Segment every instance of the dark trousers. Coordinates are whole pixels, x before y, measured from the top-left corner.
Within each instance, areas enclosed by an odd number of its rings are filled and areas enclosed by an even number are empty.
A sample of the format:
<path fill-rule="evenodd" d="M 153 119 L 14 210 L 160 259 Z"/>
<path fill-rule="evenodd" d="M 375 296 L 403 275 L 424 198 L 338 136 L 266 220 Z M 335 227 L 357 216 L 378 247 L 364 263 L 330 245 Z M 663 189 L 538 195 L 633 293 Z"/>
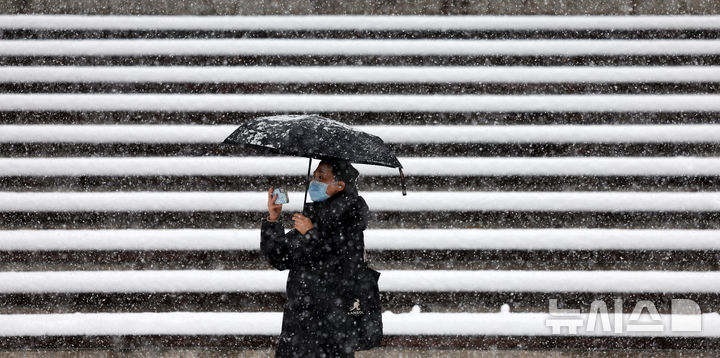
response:
<path fill-rule="evenodd" d="M 317 357 L 330 358 L 354 358 L 356 353 L 352 352 L 348 353 L 340 352 L 327 352 L 327 354 L 322 355 L 318 356 L 313 354 L 307 355 L 299 353 L 289 352 L 285 352 L 276 350 L 275 358 L 313 358 Z"/>
<path fill-rule="evenodd" d="M 275 358 L 355 358 L 355 353 L 353 352 L 346 353 L 341 348 L 336 346 L 309 345 L 297 344 L 300 342 L 292 342 L 281 338 L 278 343 L 275 353 Z"/>

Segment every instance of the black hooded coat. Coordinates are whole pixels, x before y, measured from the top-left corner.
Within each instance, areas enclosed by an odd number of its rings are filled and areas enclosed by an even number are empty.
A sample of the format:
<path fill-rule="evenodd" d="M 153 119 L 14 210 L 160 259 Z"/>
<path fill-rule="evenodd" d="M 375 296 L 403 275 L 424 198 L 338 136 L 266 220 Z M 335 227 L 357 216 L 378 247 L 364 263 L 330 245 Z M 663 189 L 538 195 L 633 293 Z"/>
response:
<path fill-rule="evenodd" d="M 352 356 L 352 352 L 369 348 L 366 343 L 358 342 L 359 331 L 369 327 L 381 336 L 382 326 L 380 319 L 369 321 L 362 315 L 363 309 L 369 311 L 374 308 L 379 313 L 380 303 L 371 297 L 373 293 L 377 296 L 377 279 L 380 273 L 367 267 L 364 260 L 364 242 L 363 231 L 367 228 L 369 211 L 365 200 L 353 190 L 342 190 L 323 201 L 307 203 L 302 213 L 313 222 L 313 227 L 303 235 L 294 228 L 285 234 L 283 223 L 279 220 L 275 222 L 264 220 L 261 227 L 261 249 L 264 256 L 275 269 L 282 270 L 290 269 L 287 284 L 287 301 L 284 307 L 282 330 L 276 351 L 276 358 L 297 357 L 339 357 Z M 375 279 L 375 285 L 364 282 L 358 288 L 358 273 L 362 270 L 370 270 Z M 378 340 L 372 346 L 380 345 Z M 378 307 L 366 307 L 374 304 Z"/>

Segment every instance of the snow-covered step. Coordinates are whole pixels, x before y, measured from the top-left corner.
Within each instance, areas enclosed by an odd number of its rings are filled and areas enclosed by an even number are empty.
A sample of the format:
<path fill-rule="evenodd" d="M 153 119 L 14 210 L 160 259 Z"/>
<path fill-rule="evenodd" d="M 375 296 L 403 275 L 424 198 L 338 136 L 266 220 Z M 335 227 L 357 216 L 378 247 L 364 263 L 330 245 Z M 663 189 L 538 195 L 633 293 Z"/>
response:
<path fill-rule="evenodd" d="M 376 84 L 399 83 L 421 84 L 426 83 L 577 83 L 667 83 L 720 82 L 720 66 L 505 66 L 310 66 L 100 66 L 0 66 L 0 83 L 88 83 L 227 83 L 372 83 Z"/>
<path fill-rule="evenodd" d="M 67 40 L 0 40 L 0 56 L 135 56 L 156 55 L 235 56 L 304 55 L 327 56 L 584 56 L 660 55 L 720 55 L 720 40 L 572 40 L 467 40 L 429 39 L 407 40 L 325 39 L 130 39 L 102 40 L 88 39 L 83 41 Z"/>
<path fill-rule="evenodd" d="M 600 292 L 653 293 L 717 293 L 717 288 L 720 283 L 720 272 L 712 271 L 613 271 L 473 270 L 390 270 L 381 272 L 379 284 L 381 291 L 389 292 Z M 146 270 L 118 271 L 104 270 L 100 271 L 50 271 L 0 272 L 0 293 L 6 294 L 19 293 L 69 293 L 96 292 L 100 293 L 171 292 L 285 292 L 288 271 L 266 270 Z"/>
<path fill-rule="evenodd" d="M 669 30 L 720 29 L 720 16 L 464 16 L 330 16 L 326 15 L 320 16 L 126 16 L 30 15 L 0 15 L 0 29 L 85 30 L 264 30 L 268 31 L 287 30 L 359 30 L 376 31 L 399 30 L 468 31 L 477 30 L 496 31 L 519 30 L 646 30 L 650 29 Z"/>
<path fill-rule="evenodd" d="M 383 334 L 393 336 L 399 335 L 418 336 L 429 335 L 458 336 L 553 336 L 552 321 L 560 319 L 577 319 L 581 323 L 576 333 L 568 333 L 567 329 L 556 337 L 581 336 L 646 337 L 720 337 L 720 315 L 716 313 L 704 313 L 696 316 L 703 330 L 696 331 L 690 321 L 668 314 L 659 314 L 657 322 L 647 315 L 635 317 L 627 313 L 620 315 L 609 314 L 606 328 L 618 326 L 619 330 L 611 329 L 603 331 L 599 316 L 590 316 L 587 312 L 573 316 L 554 316 L 549 313 L 424 313 L 420 312 L 400 313 L 384 312 L 383 317 Z M 0 315 L 0 336 L 52 336 L 157 335 L 280 335 L 283 312 L 142 312 L 138 313 L 81 313 L 59 314 L 18 314 Z M 597 325 L 594 329 L 589 327 L 588 321 L 594 318 Z M 659 329 L 642 329 L 643 325 L 653 325 Z M 639 330 L 627 330 L 633 323 Z M 683 324 L 684 330 L 677 329 Z"/>
<path fill-rule="evenodd" d="M 712 192 L 495 192 L 417 191 L 404 196 L 398 191 L 373 191 L 361 193 L 371 211 L 424 212 L 458 211 L 462 212 L 487 211 L 593 212 L 720 212 L 720 193 Z M 263 212 L 267 210 L 267 192 L 146 192 L 0 192 L 0 212 L 122 212 L 127 211 L 164 212 Z M 304 192 L 288 192 L 292 200 L 284 206 L 286 211 L 301 211 Z"/>
<path fill-rule="evenodd" d="M 75 66 L 113 66 L 117 65 L 162 66 L 306 66 L 310 60 L 316 66 L 352 65 L 365 66 L 396 66 L 421 65 L 429 63 L 438 66 L 461 66 L 480 63 L 489 66 L 692 66 L 700 65 L 717 66 L 720 62 L 715 54 L 638 54 L 616 55 L 607 54 L 585 55 L 545 55 L 541 56 L 488 54 L 470 55 L 338 55 L 307 54 L 289 55 L 206 55 L 196 53 L 187 55 L 177 54 L 143 54 L 123 56 L 89 55 L 0 55 L 0 65 L 9 66 L 46 66 L 50 65 Z M 71 31 L 58 36 L 64 38 L 97 38 L 99 33 L 92 31 L 82 33 Z M 657 34 L 651 32 L 638 34 L 631 32 L 623 34 L 613 31 L 610 35 L 634 40 L 638 35 L 655 39 Z M 716 40 L 718 31 L 709 32 L 699 29 L 694 36 Z M 690 86 L 692 92 L 716 91 L 713 86 Z M 9 30 L 7 38 L 26 39 L 25 30 L 19 30 L 14 34 Z M 616 89 L 625 92 L 646 92 L 640 88 L 620 87 Z M 569 34 L 551 32 L 543 36 L 550 38 L 573 36 Z M 214 85 L 207 87 L 236 93 L 237 89 Z M 662 91 L 686 91 L 682 87 L 664 86 Z M 182 33 L 171 32 L 168 36 L 185 39 L 192 34 L 186 36 Z M 400 36 L 417 41 L 418 36 L 401 32 Z M 602 86 L 587 86 L 585 91 L 594 93 Z M 606 33 L 592 33 L 586 37 L 598 37 L 607 38 Z M 457 37 L 465 36 L 486 38 L 485 34 L 462 34 Z M 224 35 L 211 32 L 198 37 L 216 37 Z M 662 36 L 672 38 L 678 36 L 677 32 L 672 31 Z M 526 39 L 521 33 L 510 33 L 510 37 Z M 356 39 L 356 31 L 351 33 L 338 35 Z M 146 37 L 163 37 L 155 31 L 151 31 Z M 120 37 L 136 38 L 126 33 L 121 33 Z M 116 37 L 101 32 L 101 36 Z M 609 92 L 611 87 L 604 87 L 604 92 Z M 164 90 L 172 90 L 172 85 Z M 156 87 L 153 91 L 162 91 Z M 307 38 L 313 34 L 306 34 Z"/>
<path fill-rule="evenodd" d="M 0 94 L 0 111 L 145 111 L 220 112 L 227 111 L 250 112 L 675 112 L 679 111 L 712 112 L 720 111 L 720 95 L 699 94 L 695 95 L 485 95 L 317 95 L 271 94 L 253 95 L 231 94 Z"/>
<path fill-rule="evenodd" d="M 720 250 L 720 231 L 716 230 L 568 229 L 370 229 L 363 231 L 366 250 L 378 251 L 389 250 L 606 250 Z M 0 230 L 0 251 L 54 251 L 77 250 L 97 251 L 130 250 L 238 250 L 258 251 L 260 247 L 259 229 L 158 229 L 154 230 L 124 229 L 120 230 Z"/>
<path fill-rule="evenodd" d="M 600 157 L 518 158 L 436 157 L 422 158 L 400 157 L 404 173 L 409 176 L 564 176 L 569 175 L 584 176 L 720 176 L 720 158 L 676 157 Z M 307 158 L 289 157 L 141 157 L 126 158 L 81 157 L 77 158 L 0 158 L 0 176 L 259 176 L 307 176 Z M 354 164 L 362 176 L 397 176 L 397 169 L 363 164 Z"/>
<path fill-rule="evenodd" d="M 720 124 L 694 124 L 588 125 L 356 125 L 352 127 L 381 137 L 386 143 L 407 144 L 420 143 L 607 143 L 720 143 Z M 110 124 L 104 125 L 60 125 L 46 124 L 12 125 L 0 125 L 0 143 L 93 143 L 100 144 L 123 143 L 168 144 L 204 144 L 221 143 L 238 125 L 173 125 L 163 124 L 141 125 Z"/>

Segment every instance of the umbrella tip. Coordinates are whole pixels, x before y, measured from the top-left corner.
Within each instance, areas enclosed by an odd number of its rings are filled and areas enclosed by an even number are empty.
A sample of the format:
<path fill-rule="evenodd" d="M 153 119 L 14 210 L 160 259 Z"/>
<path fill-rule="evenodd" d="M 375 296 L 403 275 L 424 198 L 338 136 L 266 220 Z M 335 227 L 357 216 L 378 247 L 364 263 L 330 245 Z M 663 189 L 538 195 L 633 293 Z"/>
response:
<path fill-rule="evenodd" d="M 406 190 L 406 182 L 404 174 L 402 170 L 402 168 L 399 168 L 398 167 L 401 178 L 401 183 L 402 195 L 405 196 L 407 195 Z"/>

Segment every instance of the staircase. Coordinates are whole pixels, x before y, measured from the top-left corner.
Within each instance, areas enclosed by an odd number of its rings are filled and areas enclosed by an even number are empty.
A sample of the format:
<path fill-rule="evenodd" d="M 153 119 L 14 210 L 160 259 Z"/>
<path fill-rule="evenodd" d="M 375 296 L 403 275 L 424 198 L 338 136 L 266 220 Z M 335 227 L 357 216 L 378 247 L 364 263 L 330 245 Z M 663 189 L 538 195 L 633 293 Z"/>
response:
<path fill-rule="evenodd" d="M 370 228 L 364 232 L 370 266 L 380 271 L 385 333 L 383 348 L 358 353 L 357 357 L 469 357 L 501 354 L 527 357 L 592 352 L 599 354 L 716 355 L 720 341 L 720 44 L 720 17 L 164 17 L 0 15 L 0 350 L 13 351 L 146 354 L 269 356 L 279 333 L 287 272 L 273 270 L 259 252 L 259 225 L 266 216 L 266 192 L 271 185 L 287 187 L 291 200 L 282 213 L 286 224 L 301 207 L 308 159 L 273 156 L 219 143 L 246 119 L 271 114 L 319 113 L 377 135 L 391 145 L 404 167 L 409 194 L 402 197 L 396 169 L 359 165 L 359 190 L 371 209 Z M 703 330 L 680 332 L 670 326 L 682 315 L 672 308 L 673 299 L 693 300 Z M 661 317 L 659 331 L 628 331 L 639 303 L 650 301 Z M 568 314 L 571 308 L 584 317 L 578 333 L 553 334 L 548 322 Z M 589 315 L 602 300 L 617 331 L 585 328 Z"/>

